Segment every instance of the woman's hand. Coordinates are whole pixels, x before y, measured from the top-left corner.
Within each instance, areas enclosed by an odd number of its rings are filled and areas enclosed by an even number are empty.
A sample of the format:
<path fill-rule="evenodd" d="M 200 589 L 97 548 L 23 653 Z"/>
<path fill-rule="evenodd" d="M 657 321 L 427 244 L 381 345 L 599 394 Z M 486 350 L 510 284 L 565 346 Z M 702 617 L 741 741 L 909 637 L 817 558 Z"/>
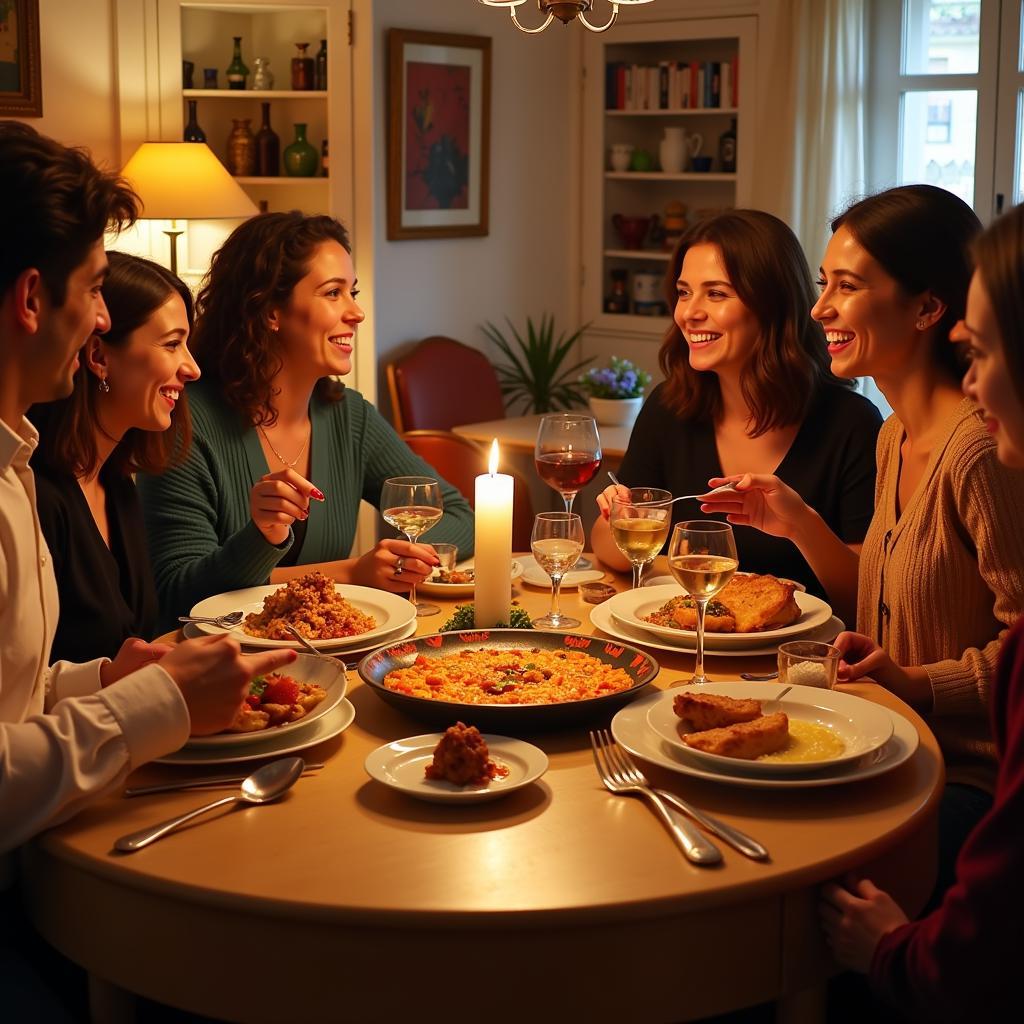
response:
<path fill-rule="evenodd" d="M 310 499 L 324 500 L 323 494 L 309 481 L 290 468 L 264 475 L 255 483 L 250 492 L 250 512 L 252 520 L 269 543 L 279 547 L 287 539 L 291 525 L 294 521 L 308 519 Z"/>
<path fill-rule="evenodd" d="M 613 484 L 605 488 L 596 498 L 596 502 L 602 518 L 607 521 L 610 515 L 612 503 L 616 499 L 622 501 L 630 501 L 630 489 L 621 484 L 617 485 Z"/>
<path fill-rule="evenodd" d="M 852 682 L 865 676 L 869 676 L 920 712 L 930 712 L 934 700 L 929 675 L 923 667 L 906 667 L 896 664 L 877 642 L 863 634 L 847 631 L 839 634 L 832 644 L 842 652 L 837 674 L 838 682 Z"/>
<path fill-rule="evenodd" d="M 124 641 L 114 659 L 103 664 L 100 668 L 101 687 L 105 687 L 146 666 L 161 659 L 174 649 L 171 645 L 164 644 L 148 643 L 138 638 L 130 638 Z"/>
<path fill-rule="evenodd" d="M 350 582 L 393 592 L 406 593 L 412 585 L 423 583 L 441 563 L 431 545 L 413 543 L 399 539 L 383 539 L 373 549 L 355 561 L 350 574 Z"/>
<path fill-rule="evenodd" d="M 820 892 L 819 915 L 827 941 L 837 962 L 845 968 L 867 973 L 879 941 L 886 935 L 907 922 L 907 916 L 891 897 L 867 879 L 857 880 L 848 877 L 844 885 L 829 883 L 823 886 Z"/>
<path fill-rule="evenodd" d="M 714 514 L 726 514 L 728 522 L 738 525 L 748 525 L 771 535 L 791 539 L 800 532 L 801 526 L 813 512 L 797 492 L 772 474 L 747 474 L 709 479 L 709 488 L 728 485 L 732 491 L 718 494 L 705 494 L 700 497 L 702 511 Z"/>

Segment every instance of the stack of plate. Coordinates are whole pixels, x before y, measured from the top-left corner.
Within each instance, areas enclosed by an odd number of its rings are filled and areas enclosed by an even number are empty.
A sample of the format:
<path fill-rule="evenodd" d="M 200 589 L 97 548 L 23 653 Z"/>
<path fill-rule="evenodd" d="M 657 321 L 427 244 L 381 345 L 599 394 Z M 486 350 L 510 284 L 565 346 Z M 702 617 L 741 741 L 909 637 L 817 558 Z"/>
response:
<path fill-rule="evenodd" d="M 672 598 L 680 596 L 683 592 L 677 583 L 623 591 L 591 610 L 591 622 L 601 630 L 620 639 L 663 650 L 692 654 L 696 649 L 696 631 L 662 626 L 645 621 L 645 617 L 656 611 Z M 829 604 L 812 595 L 798 591 L 793 595 L 802 613 L 797 621 L 782 628 L 751 633 L 729 633 L 705 632 L 705 653 L 710 656 L 746 656 L 775 654 L 780 643 L 795 639 L 830 641 L 845 628 L 841 620 L 834 616 Z"/>
<path fill-rule="evenodd" d="M 348 659 L 374 650 L 379 646 L 407 638 L 417 631 L 415 609 L 404 596 L 366 587 L 335 583 L 335 591 L 363 613 L 372 616 L 377 623 L 374 629 L 358 635 L 328 640 L 311 640 L 312 646 L 319 650 L 331 651 Z M 196 604 L 189 613 L 194 616 L 213 617 L 241 609 L 247 614 L 261 612 L 265 598 L 279 590 L 281 586 L 266 585 L 214 595 Z M 299 646 L 296 640 L 274 640 L 255 637 L 246 633 L 241 625 L 226 629 L 211 624 L 197 623 L 189 626 L 203 633 L 214 634 L 230 633 L 246 647 L 259 649 L 292 648 Z"/>
<path fill-rule="evenodd" d="M 445 583 L 437 579 L 435 573 L 417 587 L 418 593 L 426 593 L 439 597 L 450 598 L 467 597 L 473 595 L 475 588 L 475 582 L 459 583 Z M 523 575 L 524 568 L 521 562 L 514 559 L 511 563 L 511 578 L 514 582 Z M 471 559 L 460 563 L 456 566 L 457 570 L 464 571 L 474 567 L 474 561 Z"/>
<path fill-rule="evenodd" d="M 914 726 L 900 714 L 849 693 L 794 685 L 779 702 L 770 698 L 781 689 L 774 684 L 735 681 L 680 687 L 638 699 L 617 713 L 610 724 L 614 737 L 622 746 L 640 758 L 682 774 L 732 785 L 769 788 L 802 788 L 828 786 L 864 780 L 887 772 L 906 762 L 918 746 L 918 734 Z M 677 717 L 672 708 L 673 699 L 682 692 L 723 695 L 737 699 L 761 699 L 764 712 L 784 711 L 791 720 L 800 720 L 824 726 L 842 741 L 843 752 L 825 760 L 801 763 L 783 763 L 725 757 L 696 750 L 683 743 Z"/>

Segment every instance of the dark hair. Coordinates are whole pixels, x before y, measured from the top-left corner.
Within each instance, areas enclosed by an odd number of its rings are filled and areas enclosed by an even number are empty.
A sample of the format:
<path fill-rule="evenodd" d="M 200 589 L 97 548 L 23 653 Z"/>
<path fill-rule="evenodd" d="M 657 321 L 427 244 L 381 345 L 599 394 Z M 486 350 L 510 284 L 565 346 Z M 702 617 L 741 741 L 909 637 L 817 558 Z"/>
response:
<path fill-rule="evenodd" d="M 216 253 L 197 299 L 197 322 L 193 350 L 201 371 L 215 381 L 225 401 L 237 410 L 247 424 L 273 424 L 277 417 L 272 380 L 282 366 L 275 334 L 268 325 L 272 310 L 286 303 L 299 280 L 304 277 L 317 247 L 332 240 L 351 253 L 348 231 L 336 220 L 326 215 L 306 216 L 298 211 L 257 215 L 236 228 Z M 331 401 L 340 398 L 343 388 L 327 376 L 318 382 L 316 394 Z"/>
<path fill-rule="evenodd" d="M 750 411 L 753 437 L 802 420 L 822 383 L 853 386 L 832 376 L 822 328 L 809 317 L 815 296 L 808 264 L 797 239 L 785 222 L 763 211 L 742 209 L 727 211 L 691 226 L 678 242 L 665 278 L 665 297 L 672 309 L 677 301 L 677 283 L 687 250 L 700 243 L 714 244 L 718 249 L 734 290 L 760 324 L 761 341 L 742 372 L 739 386 Z M 659 350 L 659 364 L 666 379 L 665 402 L 682 419 L 718 419 L 723 407 L 717 374 L 695 371 L 690 365 L 688 347 L 678 325 L 673 321 Z"/>
<path fill-rule="evenodd" d="M 1017 206 L 993 222 L 974 242 L 973 251 L 977 261 L 977 269 L 993 309 L 1000 336 L 1003 353 L 1012 384 L 1020 400 L 1024 403 L 1024 206 Z"/>
<path fill-rule="evenodd" d="M 49 297 L 56 306 L 64 305 L 68 276 L 86 260 L 90 250 L 112 224 L 121 229 L 134 222 L 138 215 L 139 200 L 126 181 L 117 175 L 97 168 L 84 149 L 68 148 L 20 122 L 0 120 L 0 295 L 5 295 L 25 269 L 37 268 Z"/>
<path fill-rule="evenodd" d="M 929 185 L 920 184 L 896 187 L 858 201 L 831 222 L 832 232 L 846 226 L 856 240 L 910 296 L 930 291 L 948 307 L 936 328 L 933 353 L 936 364 L 960 381 L 965 368 L 960 347 L 949 344 L 949 335 L 955 324 L 963 318 L 972 270 L 971 242 L 981 229 L 979 218 L 964 201 L 947 190 Z"/>
<path fill-rule="evenodd" d="M 110 315 L 111 328 L 101 337 L 105 346 L 120 347 L 127 345 L 131 335 L 176 293 L 184 303 L 190 332 L 193 324 L 193 302 L 188 286 L 167 269 L 147 259 L 118 252 L 108 252 L 109 271 L 102 285 L 103 298 Z M 76 372 L 73 393 L 67 398 L 33 407 L 31 418 L 40 430 L 39 458 L 46 464 L 77 477 L 93 473 L 99 460 L 94 431 L 98 424 L 96 379 L 83 363 Z M 119 442 L 105 465 L 110 471 L 124 475 L 136 472 L 158 473 L 184 459 L 191 442 L 191 421 L 184 390 L 171 415 L 171 427 L 165 431 L 149 431 L 131 428 Z"/>

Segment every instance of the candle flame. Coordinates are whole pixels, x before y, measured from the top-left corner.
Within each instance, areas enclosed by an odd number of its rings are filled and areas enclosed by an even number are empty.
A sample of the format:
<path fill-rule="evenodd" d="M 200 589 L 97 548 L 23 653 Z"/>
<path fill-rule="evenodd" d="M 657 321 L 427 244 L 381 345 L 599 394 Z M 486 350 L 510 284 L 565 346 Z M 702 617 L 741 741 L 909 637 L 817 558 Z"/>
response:
<path fill-rule="evenodd" d="M 491 476 L 497 474 L 499 455 L 499 451 L 497 439 L 493 439 L 489 458 L 488 469 Z"/>

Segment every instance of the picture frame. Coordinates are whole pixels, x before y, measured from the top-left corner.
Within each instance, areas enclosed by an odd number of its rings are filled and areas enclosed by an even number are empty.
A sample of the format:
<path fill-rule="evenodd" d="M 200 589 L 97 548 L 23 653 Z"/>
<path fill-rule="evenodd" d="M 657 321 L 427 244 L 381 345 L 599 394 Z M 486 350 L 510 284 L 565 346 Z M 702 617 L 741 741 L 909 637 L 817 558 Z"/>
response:
<path fill-rule="evenodd" d="M 391 240 L 485 236 L 489 230 L 489 167 L 491 79 L 491 38 L 391 28 L 388 34 L 389 70 L 388 195 L 387 237 Z"/>
<path fill-rule="evenodd" d="M 0 116 L 42 117 L 39 0 L 0 0 Z"/>

